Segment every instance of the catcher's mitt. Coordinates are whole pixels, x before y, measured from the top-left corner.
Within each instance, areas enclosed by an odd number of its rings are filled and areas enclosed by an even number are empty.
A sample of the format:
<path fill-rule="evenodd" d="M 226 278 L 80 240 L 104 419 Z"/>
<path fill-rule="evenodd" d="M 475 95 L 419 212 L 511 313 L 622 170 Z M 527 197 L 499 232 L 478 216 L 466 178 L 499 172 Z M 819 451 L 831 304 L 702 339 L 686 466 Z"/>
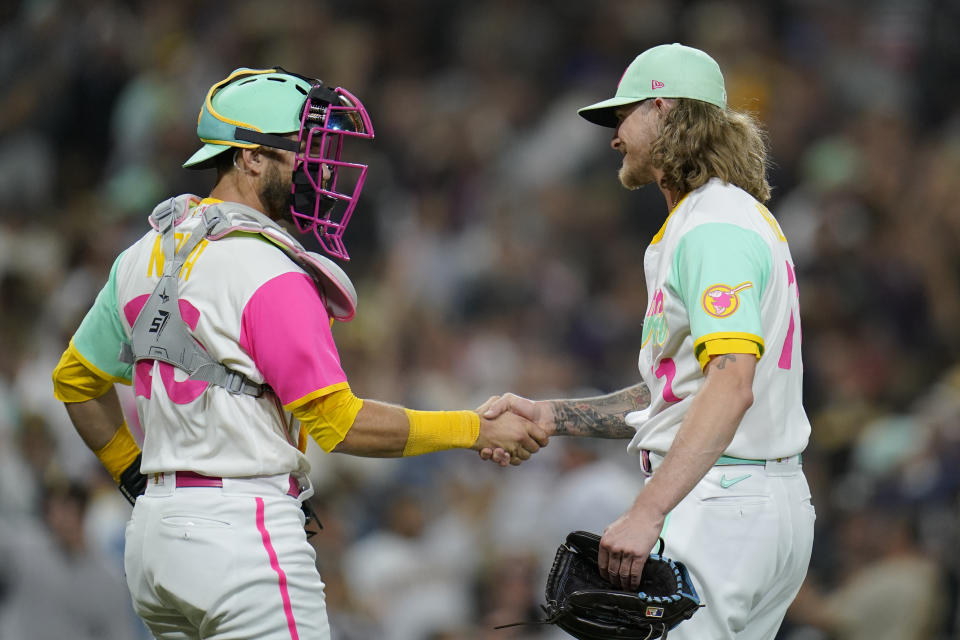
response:
<path fill-rule="evenodd" d="M 641 640 L 666 639 L 668 631 L 693 615 L 701 605 L 687 570 L 682 563 L 662 556 L 662 539 L 660 553 L 650 555 L 644 565 L 639 592 L 623 591 L 613 587 L 598 571 L 599 535 L 578 531 L 569 534 L 565 543 L 559 547 L 546 584 L 546 605 L 542 607 L 548 616 L 542 624 L 554 624 L 579 640 L 603 640 L 618 639 Z"/>

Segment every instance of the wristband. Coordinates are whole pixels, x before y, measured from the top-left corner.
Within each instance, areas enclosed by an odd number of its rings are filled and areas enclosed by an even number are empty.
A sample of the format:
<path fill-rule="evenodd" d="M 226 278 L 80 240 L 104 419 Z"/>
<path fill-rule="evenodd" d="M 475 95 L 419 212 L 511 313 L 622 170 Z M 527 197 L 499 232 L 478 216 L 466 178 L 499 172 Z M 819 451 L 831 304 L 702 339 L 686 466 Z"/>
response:
<path fill-rule="evenodd" d="M 402 455 L 406 457 L 455 448 L 469 448 L 478 440 L 480 428 L 480 419 L 478 414 L 472 411 L 417 411 L 405 409 L 409 424 L 409 435 Z"/>
<path fill-rule="evenodd" d="M 122 474 L 128 469 L 141 452 L 128 427 L 125 420 L 108 443 L 94 452 L 103 465 L 116 482 L 120 482 Z"/>

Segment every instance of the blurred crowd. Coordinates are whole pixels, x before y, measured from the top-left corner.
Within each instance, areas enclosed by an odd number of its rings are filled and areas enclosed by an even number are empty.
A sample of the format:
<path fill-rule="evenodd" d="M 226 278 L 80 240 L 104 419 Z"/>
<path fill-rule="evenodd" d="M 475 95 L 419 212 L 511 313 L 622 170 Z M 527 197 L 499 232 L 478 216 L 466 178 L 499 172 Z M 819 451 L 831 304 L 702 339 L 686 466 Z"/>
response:
<path fill-rule="evenodd" d="M 806 406 L 814 428 L 804 462 L 818 512 L 816 544 L 807 581 L 777 640 L 941 640 L 960 637 L 960 241 L 960 212 L 954 190 L 960 182 L 960 5 L 954 0 L 591 1 L 484 0 L 238 1 L 22 0 L 0 6 L 0 552 L 0 639 L 146 639 L 122 584 L 123 527 L 130 508 L 75 433 L 52 395 L 50 373 L 121 249 L 146 232 L 146 214 L 169 194 L 209 192 L 214 175 L 179 167 L 196 147 L 195 118 L 207 88 L 237 67 L 281 66 L 349 89 L 364 101 L 373 119 L 377 139 L 347 150 L 371 164 L 367 186 L 345 237 L 353 259 L 344 265 L 360 293 L 357 319 L 333 329 L 354 393 L 423 409 L 470 408 L 505 390 L 536 398 L 599 394 L 634 384 L 646 298 L 641 254 L 667 213 L 661 195 L 653 187 L 627 193 L 615 180 L 619 157 L 608 148 L 610 134 L 579 119 L 576 108 L 609 96 L 628 61 L 648 46 L 678 41 L 708 50 L 724 69 L 731 106 L 756 113 L 771 135 L 773 212 L 792 244 L 801 294 Z M 545 625 L 493 630 L 494 625 L 539 619 L 544 577 L 559 542 L 570 529 L 600 530 L 626 508 L 639 487 L 637 467 L 621 442 L 557 439 L 523 467 L 500 469 L 463 450 L 400 460 L 363 460 L 309 449 L 322 532 L 314 537 L 335 640 L 551 640 L 562 637 Z M 142 437 L 129 388 L 119 389 L 136 436 Z"/>

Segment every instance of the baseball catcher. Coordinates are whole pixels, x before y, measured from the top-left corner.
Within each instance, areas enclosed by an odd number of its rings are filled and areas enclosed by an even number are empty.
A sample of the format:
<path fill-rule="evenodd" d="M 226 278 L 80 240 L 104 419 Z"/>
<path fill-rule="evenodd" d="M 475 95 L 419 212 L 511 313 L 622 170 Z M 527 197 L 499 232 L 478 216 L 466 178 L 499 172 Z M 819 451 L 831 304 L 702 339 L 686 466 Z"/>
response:
<path fill-rule="evenodd" d="M 657 554 L 650 555 L 644 565 L 639 592 L 623 591 L 612 586 L 600 573 L 597 562 L 600 536 L 585 531 L 576 531 L 568 534 L 565 542 L 558 549 L 546 583 L 546 605 L 541 605 L 548 617 L 538 624 L 554 624 L 579 640 L 603 640 L 618 639 L 641 640 L 666 639 L 669 631 L 692 616 L 702 605 L 685 566 L 662 555 L 663 541 Z"/>
<path fill-rule="evenodd" d="M 124 571 L 135 611 L 155 638 L 331 639 L 323 582 L 307 534 L 317 527 L 307 501 L 312 493 L 307 445 L 311 437 L 324 451 L 370 457 L 414 456 L 454 448 L 502 447 L 519 463 L 548 442 L 540 427 L 517 416 L 487 421 L 473 411 L 420 411 L 354 396 L 340 361 L 331 325 L 354 318 L 358 295 L 346 272 L 330 258 L 348 259 L 343 235 L 366 178 L 367 164 L 352 161 L 343 145 L 374 138 L 372 121 L 362 102 L 348 90 L 278 68 L 239 68 L 209 89 L 197 119 L 197 135 L 203 144 L 183 166 L 217 171 L 208 197 L 184 193 L 161 202 L 151 213 L 145 234 L 115 259 L 108 278 L 53 372 L 54 388 L 79 434 L 134 505 L 125 540 Z M 132 384 L 143 434 L 142 447 L 129 428 L 114 383 Z M 293 234 L 310 232 L 328 257 L 307 249 Z"/>

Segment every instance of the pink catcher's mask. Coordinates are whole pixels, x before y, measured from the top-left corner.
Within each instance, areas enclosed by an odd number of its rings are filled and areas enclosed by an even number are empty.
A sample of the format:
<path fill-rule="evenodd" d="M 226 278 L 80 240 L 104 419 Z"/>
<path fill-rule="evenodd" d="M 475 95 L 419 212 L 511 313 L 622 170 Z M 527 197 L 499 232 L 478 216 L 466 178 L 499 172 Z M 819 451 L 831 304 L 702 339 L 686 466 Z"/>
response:
<path fill-rule="evenodd" d="M 315 83 L 309 93 L 302 112 L 295 167 L 291 190 L 291 215 L 296 227 L 302 232 L 312 231 L 325 251 L 332 256 L 346 260 L 350 260 L 342 238 L 366 179 L 367 165 L 341 160 L 345 137 L 373 139 L 374 133 L 369 115 L 362 103 L 344 88 L 331 89 Z"/>

